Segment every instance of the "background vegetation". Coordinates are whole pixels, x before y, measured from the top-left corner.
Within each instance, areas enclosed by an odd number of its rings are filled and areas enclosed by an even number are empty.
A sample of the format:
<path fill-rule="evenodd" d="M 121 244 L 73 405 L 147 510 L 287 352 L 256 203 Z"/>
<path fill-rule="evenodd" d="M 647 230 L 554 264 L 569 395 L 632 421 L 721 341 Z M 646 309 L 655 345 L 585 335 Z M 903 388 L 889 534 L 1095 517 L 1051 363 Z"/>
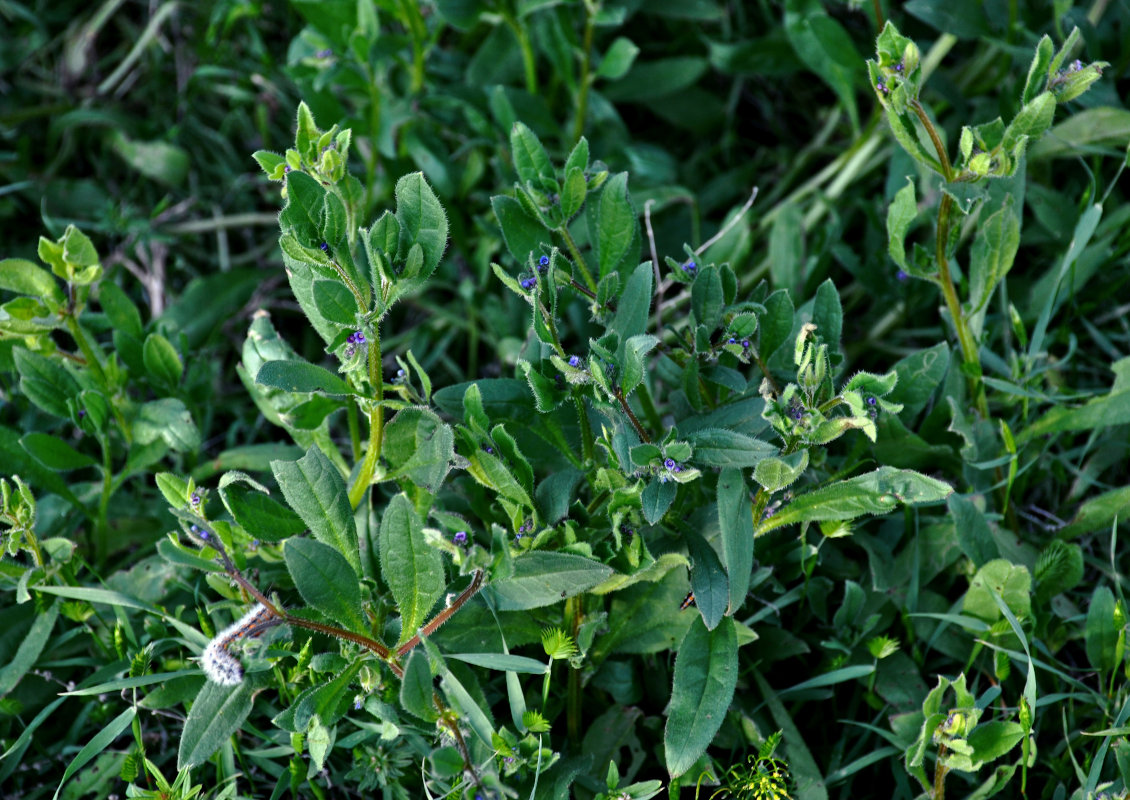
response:
<path fill-rule="evenodd" d="M 1045 798 L 1124 796 L 1130 783 L 1125 530 L 1130 413 L 1126 304 L 1130 242 L 1125 185 L 1130 10 L 1123 4 L 717 2 L 341 1 L 81 4 L 0 0 L 0 257 L 42 263 L 50 285 L 15 261 L 0 276 L 0 474 L 4 475 L 0 667 L 0 792 L 4 797 L 167 796 L 369 796 L 564 797 L 680 795 L 838 797 L 988 796 L 1000 790 Z M 170 505 L 231 526 L 237 565 L 260 588 L 298 602 L 287 538 L 311 527 L 271 463 L 334 450 L 347 480 L 369 432 L 361 413 L 323 404 L 324 390 L 287 406 L 250 369 L 282 353 L 336 370 L 346 341 L 328 342 L 294 294 L 279 243 L 280 184 L 265 178 L 250 154 L 293 149 L 300 101 L 320 128 L 351 129 L 349 210 L 364 227 L 406 204 L 402 176 L 420 172 L 446 214 L 448 243 L 425 287 L 390 307 L 379 328 L 388 396 L 435 410 L 466 460 L 510 430 L 538 488 L 538 528 L 548 522 L 544 494 L 562 493 L 576 526 L 522 544 L 524 518 L 459 459 L 442 493 L 414 475 L 387 473 L 356 516 L 363 542 L 402 496 L 447 540 L 467 521 L 474 547 L 443 549 L 455 594 L 476 567 L 504 582 L 510 551 L 576 552 L 554 537 L 578 536 L 594 559 L 629 576 L 632 535 L 659 567 L 634 586 L 508 612 L 476 597 L 437 634 L 424 669 L 469 695 L 450 717 L 411 705 L 388 670 L 362 664 L 328 705 L 339 722 L 326 743 L 292 717 L 306 693 L 339 675 L 352 654 L 326 637 L 273 638 L 242 731 L 186 757 L 181 738 L 205 680 L 190 659 L 250 598 L 176 536 Z M 615 392 L 571 373 L 608 448 L 584 454 L 572 399 L 539 418 L 520 361 L 550 373 L 551 355 L 601 356 L 589 343 L 615 328 L 635 264 L 654 254 L 663 266 L 643 305 L 654 347 L 642 392 L 624 401 L 658 440 L 670 428 L 693 440 L 691 419 L 781 445 L 784 421 L 762 422 L 761 377 L 804 383 L 791 347 L 804 319 L 839 320 L 823 356 L 841 389 L 856 372 L 899 375 L 869 437 L 854 429 L 827 447 L 807 446 L 803 480 L 770 493 L 740 456 L 697 456 L 703 479 L 680 486 L 667 515 L 641 485 L 618 511 L 594 466 L 656 482 L 669 455 L 616 464 Z M 531 182 L 515 146 L 540 141 L 559 181 L 583 134 L 591 199 L 626 171 L 636 229 L 621 282 L 596 298 L 562 289 L 560 354 L 539 338 L 521 281 L 535 276 L 498 209 Z M 926 160 L 937 157 L 924 127 L 916 129 L 925 159 L 899 146 L 883 108 L 896 63 L 920 74 L 922 107 L 955 164 L 974 170 L 973 152 L 960 159 L 962 127 L 1012 120 L 1028 105 L 1029 66 L 1045 34 L 1057 49 L 1077 27 L 1081 42 L 1056 69 L 1070 79 L 1073 59 L 1107 64 L 1087 92 L 1060 103 L 1049 130 L 1012 159 L 994 153 L 987 194 L 953 199 Z M 921 471 L 957 490 L 950 497 L 847 523 L 797 510 L 789 525 L 764 524 L 793 497 L 883 467 Z M 719 647 L 720 629 L 735 637 L 735 679 L 702 746 L 676 771 L 667 729 L 680 706 L 677 653 Z M 758 534 L 748 595 L 703 603 L 703 589 L 732 565 L 719 526 L 727 466 L 738 473 Z M 776 361 L 759 367 L 722 333 L 742 312 L 759 315 L 759 348 L 780 289 L 791 293 Z M 281 492 L 303 519 L 278 512 L 274 538 L 250 541 L 253 484 L 220 482 L 232 469 Z M 396 642 L 403 597 L 374 566 L 363 581 L 371 631 Z M 1017 218 L 1015 257 L 987 286 L 978 284 L 977 245 L 1001 252 L 988 218 L 1009 202 Z M 684 268 L 691 261 L 735 281 L 703 343 L 694 339 L 707 313 Z M 969 320 L 961 322 L 931 279 L 940 209 L 961 204 L 941 244 Z M 874 41 L 888 18 L 919 47 L 920 63 L 877 57 Z M 551 663 L 546 680 L 506 662 L 459 664 L 438 654 L 503 652 Z M 466 408 L 465 382 L 520 380 L 521 400 L 491 394 L 515 383 L 482 383 L 487 428 Z M 535 442 L 555 414 L 566 446 L 555 452 Z M 550 484 L 577 452 L 583 488 Z M 597 256 L 603 221 L 588 223 L 580 248 Z M 543 232 L 547 256 L 573 258 L 563 238 Z M 519 725 L 515 695 L 544 717 Z M 693 582 L 700 606 L 679 611 Z"/>

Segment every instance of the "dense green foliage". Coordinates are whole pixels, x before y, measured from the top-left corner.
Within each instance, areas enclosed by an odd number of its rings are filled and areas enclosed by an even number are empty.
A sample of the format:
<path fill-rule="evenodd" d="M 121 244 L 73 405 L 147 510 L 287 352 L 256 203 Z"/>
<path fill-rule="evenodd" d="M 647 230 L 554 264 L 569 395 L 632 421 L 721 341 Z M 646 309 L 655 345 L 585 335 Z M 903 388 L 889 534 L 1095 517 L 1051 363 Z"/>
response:
<path fill-rule="evenodd" d="M 0 2 L 6 47 L 0 52 L 0 536 L 0 796 L 507 798 L 790 797 L 1120 797 L 1130 792 L 1130 701 L 1123 533 L 1130 500 L 1130 335 L 1119 300 L 1130 278 L 1130 211 L 1120 179 L 1128 152 L 1126 8 L 986 4 L 669 1 L 355 0 L 133 4 L 111 0 L 95 11 L 71 2 Z"/>

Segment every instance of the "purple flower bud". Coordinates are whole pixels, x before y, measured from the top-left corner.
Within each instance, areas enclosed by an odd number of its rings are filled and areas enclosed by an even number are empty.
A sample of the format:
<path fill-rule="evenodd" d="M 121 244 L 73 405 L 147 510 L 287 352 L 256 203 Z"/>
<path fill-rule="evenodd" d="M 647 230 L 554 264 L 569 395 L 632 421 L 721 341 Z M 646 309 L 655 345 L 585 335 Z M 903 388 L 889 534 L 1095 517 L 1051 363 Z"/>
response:
<path fill-rule="evenodd" d="M 79 409 L 78 414 L 79 418 L 82 418 L 86 416 L 87 412 L 85 409 Z"/>
<path fill-rule="evenodd" d="M 328 243 L 323 241 L 320 245 L 320 249 L 324 252 L 329 252 L 330 247 Z"/>
<path fill-rule="evenodd" d="M 877 403 L 877 398 L 869 395 L 865 399 L 866 403 L 871 406 L 875 406 Z"/>
<path fill-rule="evenodd" d="M 568 362 L 569 365 L 574 368 L 579 368 L 581 364 L 581 360 L 577 355 L 573 355 L 569 357 Z"/>
<path fill-rule="evenodd" d="M 494 452 L 493 448 L 487 444 L 481 445 L 481 449 L 485 452 L 489 454 L 493 454 Z"/>
<path fill-rule="evenodd" d="M 906 272 L 900 269 L 896 272 L 896 277 L 898 281 L 903 282 L 907 280 L 909 276 Z"/>
<path fill-rule="evenodd" d="M 697 267 L 697 263 L 693 261 L 689 261 L 682 265 L 682 269 L 686 272 L 692 274 L 696 273 Z"/>
<path fill-rule="evenodd" d="M 210 535 L 208 531 L 200 530 L 199 533 L 199 537 L 207 542 L 210 538 Z"/>
<path fill-rule="evenodd" d="M 796 421 L 801 421 L 804 417 L 806 412 L 804 408 L 798 405 L 792 408 L 789 413 L 792 418 Z"/>
<path fill-rule="evenodd" d="M 200 495 L 196 493 L 193 493 L 190 498 L 190 503 L 194 506 L 199 505 L 201 501 Z"/>
<path fill-rule="evenodd" d="M 397 378 L 404 378 L 406 372 L 402 369 L 398 369 L 396 375 Z"/>
<path fill-rule="evenodd" d="M 251 543 L 251 548 L 253 549 L 257 549 L 260 545 L 260 540 L 256 539 L 253 539 Z"/>
<path fill-rule="evenodd" d="M 190 532 L 194 533 L 195 534 L 199 533 L 200 531 L 199 527 L 195 524 L 191 524 L 190 527 Z"/>
<path fill-rule="evenodd" d="M 356 699 L 354 703 L 354 709 L 357 710 L 361 710 L 362 706 L 362 702 L 361 699 Z"/>
<path fill-rule="evenodd" d="M 455 533 L 453 537 L 453 540 L 456 544 L 461 546 L 465 544 L 467 540 L 467 532 L 462 530 Z"/>
<path fill-rule="evenodd" d="M 666 469 L 671 470 L 676 466 L 676 462 L 672 458 L 668 458 L 664 460 L 663 464 Z"/>
<path fill-rule="evenodd" d="M 902 62 L 900 62 L 893 67 L 895 71 L 900 74 L 904 72 L 904 66 Z"/>
<path fill-rule="evenodd" d="M 319 58 L 329 58 L 333 53 L 332 49 L 327 48 L 319 51 L 315 54 Z"/>
<path fill-rule="evenodd" d="M 284 174 L 286 173 L 290 173 L 292 170 L 291 166 L 287 165 L 284 165 Z"/>
<path fill-rule="evenodd" d="M 741 343 L 743 349 L 748 349 L 751 347 L 751 343 L 748 339 L 744 339 Z"/>

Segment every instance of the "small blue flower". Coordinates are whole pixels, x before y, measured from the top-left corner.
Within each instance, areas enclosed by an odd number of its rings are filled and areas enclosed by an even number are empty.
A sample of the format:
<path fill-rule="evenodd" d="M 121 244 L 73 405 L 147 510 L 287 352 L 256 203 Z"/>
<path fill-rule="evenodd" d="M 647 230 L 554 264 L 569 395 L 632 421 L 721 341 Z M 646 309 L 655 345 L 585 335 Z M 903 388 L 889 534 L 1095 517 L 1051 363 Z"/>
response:
<path fill-rule="evenodd" d="M 354 709 L 357 710 L 361 710 L 362 706 L 362 702 L 359 698 L 355 700 L 354 705 Z"/>
<path fill-rule="evenodd" d="M 333 53 L 332 49 L 327 49 L 319 50 L 316 54 L 317 57 L 322 59 L 329 58 Z"/>
<path fill-rule="evenodd" d="M 364 335 L 362 331 L 359 330 L 354 333 L 355 340 L 354 338 L 355 343 L 359 344 L 363 344 L 366 340 Z"/>
<path fill-rule="evenodd" d="M 869 395 L 865 399 L 866 403 L 871 406 L 875 406 L 877 403 L 877 398 Z"/>
<path fill-rule="evenodd" d="M 193 493 L 190 498 L 191 505 L 196 506 L 200 504 L 201 498 L 199 494 Z"/>
<path fill-rule="evenodd" d="M 669 470 L 673 470 L 677 465 L 675 461 L 670 458 L 666 458 L 663 463 L 664 467 Z"/>
<path fill-rule="evenodd" d="M 742 339 L 741 345 L 743 349 L 748 349 L 751 347 L 751 343 L 748 339 L 744 339 L 743 341 Z"/>
<path fill-rule="evenodd" d="M 904 72 L 904 63 L 900 62 L 894 66 L 894 71 L 900 74 Z"/>
<path fill-rule="evenodd" d="M 284 165 L 284 174 L 286 173 L 290 173 L 292 170 L 291 166 L 287 165 Z"/>
<path fill-rule="evenodd" d="M 467 532 L 462 530 L 456 532 L 453 536 L 453 540 L 456 544 L 461 546 L 465 544 L 467 540 Z"/>
<path fill-rule="evenodd" d="M 260 540 L 256 539 L 253 539 L 251 543 L 251 547 L 253 550 L 257 549 L 260 545 Z"/>
<path fill-rule="evenodd" d="M 493 454 L 494 452 L 493 448 L 486 444 L 481 445 L 481 449 L 485 452 L 489 454 Z"/>
<path fill-rule="evenodd" d="M 909 276 L 906 272 L 900 269 L 896 272 L 896 277 L 898 281 L 903 282 L 907 280 Z"/>
<path fill-rule="evenodd" d="M 797 405 L 792 408 L 789 413 L 792 418 L 796 421 L 801 421 L 804 417 L 806 413 L 805 409 L 801 406 Z"/>
<path fill-rule="evenodd" d="M 577 355 L 573 355 L 569 357 L 568 362 L 569 366 L 575 368 L 579 368 L 581 365 L 581 360 Z"/>
<path fill-rule="evenodd" d="M 79 418 L 81 418 L 85 417 L 87 413 L 86 409 L 79 409 L 78 414 Z"/>
<path fill-rule="evenodd" d="M 328 243 L 323 241 L 320 245 L 320 249 L 324 252 L 329 252 L 330 247 Z"/>
<path fill-rule="evenodd" d="M 538 263 L 540 267 L 544 267 L 548 266 L 550 260 L 548 256 L 543 255 L 539 257 Z"/>
<path fill-rule="evenodd" d="M 197 534 L 200 532 L 200 528 L 195 524 L 191 524 L 193 525 L 190 525 L 190 531 L 195 534 Z"/>
<path fill-rule="evenodd" d="M 694 274 L 697 270 L 697 266 L 696 262 L 692 260 L 693 261 L 689 261 L 682 265 L 682 270 L 690 274 Z"/>

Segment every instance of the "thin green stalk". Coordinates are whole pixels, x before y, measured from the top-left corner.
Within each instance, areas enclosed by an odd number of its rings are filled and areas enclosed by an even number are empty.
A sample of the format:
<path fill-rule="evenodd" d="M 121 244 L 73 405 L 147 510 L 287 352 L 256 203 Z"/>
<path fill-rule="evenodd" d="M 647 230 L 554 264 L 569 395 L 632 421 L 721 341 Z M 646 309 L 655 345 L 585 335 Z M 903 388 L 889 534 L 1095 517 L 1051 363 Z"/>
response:
<path fill-rule="evenodd" d="M 102 488 L 100 494 L 97 520 L 96 525 L 96 549 L 97 557 L 104 558 L 108 555 L 108 506 L 113 493 L 111 452 L 108 440 L 103 436 L 97 436 L 102 452 Z"/>
<path fill-rule="evenodd" d="M 352 508 L 357 508 L 372 480 L 380 455 L 383 436 L 384 421 L 383 416 L 383 369 L 381 357 L 381 346 L 379 325 L 373 325 L 373 338 L 368 347 L 368 362 L 370 382 L 374 388 L 375 396 L 369 415 L 369 437 L 364 459 L 355 481 L 349 490 L 349 499 Z"/>
<path fill-rule="evenodd" d="M 561 236 L 564 241 L 569 252 L 575 263 L 580 270 L 589 290 L 595 294 L 597 287 L 588 268 L 581 254 L 566 225 L 563 224 L 556 232 Z"/>
<path fill-rule="evenodd" d="M 580 744 L 581 694 L 580 679 L 580 671 L 570 665 L 567 684 L 567 734 L 571 743 L 575 746 Z M 565 615 L 570 624 L 572 640 L 577 641 L 581 620 L 581 595 L 566 599 Z"/>
<path fill-rule="evenodd" d="M 72 309 L 64 318 L 66 327 L 82 353 L 95 380 L 104 387 L 108 388 L 105 374 L 100 360 L 94 348 L 74 313 Z"/>
<path fill-rule="evenodd" d="M 537 95 L 538 87 L 535 56 L 528 32 L 510 12 L 507 10 L 502 13 L 502 18 L 514 34 L 519 46 L 523 61 L 526 89 L 531 95 Z"/>
<path fill-rule="evenodd" d="M 585 2 L 586 17 L 585 22 L 581 71 L 578 88 L 577 111 L 572 133 L 572 142 L 577 142 L 583 133 L 585 120 L 587 113 L 587 99 L 591 80 L 590 76 L 595 18 L 595 11 L 589 3 Z"/>
<path fill-rule="evenodd" d="M 420 11 L 420 4 L 412 0 L 401 0 L 402 21 L 409 30 L 412 42 L 413 57 L 410 90 L 412 94 L 417 94 L 422 90 L 425 80 L 425 42 L 427 38 L 426 26 Z"/>

